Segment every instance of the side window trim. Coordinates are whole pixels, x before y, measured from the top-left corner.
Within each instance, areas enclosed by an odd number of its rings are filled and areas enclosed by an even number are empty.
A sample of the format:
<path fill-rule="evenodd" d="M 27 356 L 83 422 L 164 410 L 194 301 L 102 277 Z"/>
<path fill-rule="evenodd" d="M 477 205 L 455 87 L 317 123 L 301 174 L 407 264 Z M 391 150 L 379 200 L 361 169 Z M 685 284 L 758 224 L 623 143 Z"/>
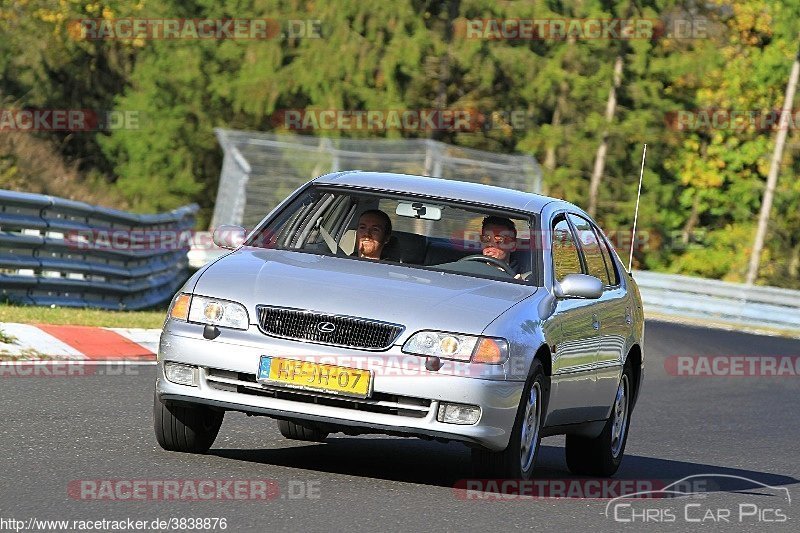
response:
<path fill-rule="evenodd" d="M 609 246 L 604 234 L 596 224 L 590 222 L 590 226 L 596 235 L 599 244 L 601 248 L 601 253 L 605 262 L 609 280 L 613 280 L 615 282 L 606 286 L 609 288 L 616 288 L 621 286 L 621 278 L 613 257 L 611 249 Z"/>
<path fill-rule="evenodd" d="M 572 233 L 573 238 L 579 257 L 581 264 L 583 274 L 588 275 L 589 271 L 588 266 L 583 250 L 581 241 L 578 237 L 578 232 L 573 223 L 569 215 L 575 216 L 575 214 L 570 212 L 564 212 L 564 216 Z"/>

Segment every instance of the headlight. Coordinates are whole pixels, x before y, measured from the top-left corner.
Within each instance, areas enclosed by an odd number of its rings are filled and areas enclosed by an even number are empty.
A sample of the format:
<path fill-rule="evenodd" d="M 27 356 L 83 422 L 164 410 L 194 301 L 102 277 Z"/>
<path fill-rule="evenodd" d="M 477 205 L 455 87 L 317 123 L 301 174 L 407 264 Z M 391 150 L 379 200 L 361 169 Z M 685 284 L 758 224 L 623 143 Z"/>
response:
<path fill-rule="evenodd" d="M 241 304 L 234 302 L 201 296 L 193 295 L 189 306 L 188 317 L 188 321 L 199 323 L 246 330 L 249 326 L 249 317 L 245 307 Z M 173 318 L 178 318 L 173 311 L 172 314 Z"/>
<path fill-rule="evenodd" d="M 499 364 L 504 362 L 508 355 L 508 342 L 504 339 L 476 336 L 444 332 L 428 331 L 420 331 L 411 336 L 402 347 L 402 352 L 418 355 L 492 364 Z"/>

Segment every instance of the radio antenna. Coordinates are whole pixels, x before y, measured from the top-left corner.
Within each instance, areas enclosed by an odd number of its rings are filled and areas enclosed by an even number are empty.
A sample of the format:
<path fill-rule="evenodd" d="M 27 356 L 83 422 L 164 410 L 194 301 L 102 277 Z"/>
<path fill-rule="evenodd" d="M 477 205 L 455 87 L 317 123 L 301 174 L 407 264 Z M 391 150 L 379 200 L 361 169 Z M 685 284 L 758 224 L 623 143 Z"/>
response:
<path fill-rule="evenodd" d="M 643 172 L 645 163 L 647 144 L 644 144 L 640 174 L 640 176 L 637 195 L 634 219 L 631 240 L 628 272 L 632 274 L 632 263 L 635 239 L 641 193 L 643 177 Z"/>

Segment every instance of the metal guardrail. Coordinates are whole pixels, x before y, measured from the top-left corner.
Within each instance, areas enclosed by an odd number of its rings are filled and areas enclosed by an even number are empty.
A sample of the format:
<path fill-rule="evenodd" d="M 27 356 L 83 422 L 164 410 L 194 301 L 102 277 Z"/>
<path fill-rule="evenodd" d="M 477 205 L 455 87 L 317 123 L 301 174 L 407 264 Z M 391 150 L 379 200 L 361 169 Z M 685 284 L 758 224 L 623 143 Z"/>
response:
<path fill-rule="evenodd" d="M 156 305 L 169 299 L 185 279 L 197 205 L 188 205 L 164 214 L 140 215 L 46 195 L 0 190 L 0 298 L 19 303 L 113 309 L 140 309 Z"/>
<path fill-rule="evenodd" d="M 781 329 L 800 329 L 800 291 L 773 287 L 753 286 L 687 276 L 640 271 L 634 271 L 634 278 L 638 284 L 641 292 L 646 315 L 648 311 L 678 317 L 717 320 L 751 326 L 763 326 Z"/>

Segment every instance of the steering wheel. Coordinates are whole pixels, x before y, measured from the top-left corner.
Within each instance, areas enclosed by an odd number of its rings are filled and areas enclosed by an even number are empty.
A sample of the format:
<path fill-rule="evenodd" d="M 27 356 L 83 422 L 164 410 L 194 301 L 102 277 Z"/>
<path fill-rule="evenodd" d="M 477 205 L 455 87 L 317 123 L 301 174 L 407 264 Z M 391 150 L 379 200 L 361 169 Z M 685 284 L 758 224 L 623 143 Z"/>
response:
<path fill-rule="evenodd" d="M 510 276 L 512 277 L 516 276 L 516 272 L 512 270 L 508 264 L 496 258 L 479 254 L 474 254 L 462 258 L 458 261 L 472 261 L 483 262 L 492 266 L 494 266 L 502 270 Z"/>

